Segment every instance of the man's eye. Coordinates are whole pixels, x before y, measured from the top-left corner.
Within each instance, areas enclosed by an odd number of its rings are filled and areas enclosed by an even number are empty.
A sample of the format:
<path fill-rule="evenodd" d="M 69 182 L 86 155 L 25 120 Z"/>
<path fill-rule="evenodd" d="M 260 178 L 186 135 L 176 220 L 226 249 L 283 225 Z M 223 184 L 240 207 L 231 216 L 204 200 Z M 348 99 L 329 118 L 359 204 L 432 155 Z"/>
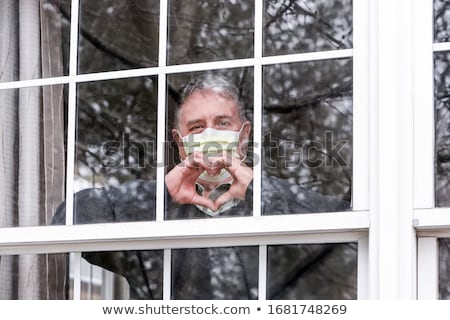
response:
<path fill-rule="evenodd" d="M 203 125 L 195 125 L 191 127 L 190 127 L 189 131 L 190 129 L 190 131 L 195 133 L 196 132 L 200 132 L 204 129 Z"/>
<path fill-rule="evenodd" d="M 223 127 L 228 127 L 230 126 L 230 122 L 228 121 L 222 121 L 218 123 L 218 127 L 225 128 Z"/>

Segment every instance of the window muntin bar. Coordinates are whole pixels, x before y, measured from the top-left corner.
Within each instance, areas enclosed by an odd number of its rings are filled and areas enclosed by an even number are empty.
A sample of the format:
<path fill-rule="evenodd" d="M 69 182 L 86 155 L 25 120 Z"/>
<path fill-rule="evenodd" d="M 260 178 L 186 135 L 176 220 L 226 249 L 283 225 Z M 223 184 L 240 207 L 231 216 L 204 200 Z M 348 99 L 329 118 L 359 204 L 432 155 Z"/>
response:
<path fill-rule="evenodd" d="M 261 300 L 266 300 L 267 292 L 267 245 L 260 245 L 259 248 L 259 260 L 258 281 L 258 299 Z"/>
<path fill-rule="evenodd" d="M 413 28 L 414 40 L 413 44 L 414 60 L 413 72 L 414 76 L 413 88 L 414 122 L 414 207 L 419 209 L 432 208 L 435 206 L 435 201 L 434 142 L 435 123 L 433 105 L 434 96 L 433 75 L 433 7 L 431 1 L 423 1 L 417 0 L 413 2 Z"/>
<path fill-rule="evenodd" d="M 167 97 L 166 93 L 167 87 L 167 78 L 166 74 L 162 72 L 158 72 L 158 78 L 157 123 L 157 153 L 156 157 L 157 161 L 156 176 L 157 174 L 156 187 L 156 220 L 160 221 L 164 220 L 164 181 L 165 169 L 166 157 L 165 153 L 166 141 L 166 111 Z M 159 68 L 166 66 L 167 62 L 167 39 L 168 17 L 168 5 L 167 1 L 162 1 L 160 4 L 159 30 L 161 31 L 159 37 Z"/>
<path fill-rule="evenodd" d="M 200 243 L 212 245 L 216 243 L 230 243 L 237 244 L 241 241 L 253 244 L 266 242 L 265 238 L 290 236 L 302 239 L 321 239 L 325 241 L 331 241 L 339 233 L 338 239 L 355 239 L 361 230 L 365 230 L 369 227 L 368 212 L 337 213 L 267 216 L 256 219 L 252 217 L 241 217 L 214 219 L 201 219 L 158 222 L 132 222 L 125 224 L 92 224 L 68 226 L 31 227 L 23 228 L 3 228 L 0 237 L 0 247 L 3 253 L 32 253 L 61 252 L 91 250 L 112 250 L 116 247 L 125 248 L 140 248 L 157 249 L 171 247 L 187 247 L 189 243 Z M 98 233 L 99 228 L 103 231 Z"/>
<path fill-rule="evenodd" d="M 70 81 L 77 82 L 85 82 L 125 78 L 147 76 L 156 75 L 162 73 L 171 74 L 178 73 L 202 71 L 223 69 L 245 67 L 250 67 L 256 64 L 268 65 L 272 64 L 321 60 L 340 58 L 351 57 L 353 53 L 353 49 L 346 49 L 342 50 L 317 52 L 257 58 L 240 59 L 227 61 L 210 62 L 182 65 L 159 67 L 126 70 L 102 72 L 88 74 L 72 75 L 69 77 L 60 77 L 30 80 L 26 80 L 10 82 L 0 83 L 0 89 L 5 89 L 27 87 L 34 86 L 67 83 Z"/>

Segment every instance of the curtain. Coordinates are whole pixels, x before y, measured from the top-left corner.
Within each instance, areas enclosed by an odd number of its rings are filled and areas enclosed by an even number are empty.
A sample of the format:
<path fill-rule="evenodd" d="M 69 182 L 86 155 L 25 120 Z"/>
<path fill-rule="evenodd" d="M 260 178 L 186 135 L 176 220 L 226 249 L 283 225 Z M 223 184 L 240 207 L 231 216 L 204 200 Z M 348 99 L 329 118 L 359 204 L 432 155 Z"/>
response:
<path fill-rule="evenodd" d="M 62 86 L 49 86 L 44 88 L 35 86 L 0 91 L 0 227 L 14 227 L 47 225 L 57 205 L 64 199 L 64 107 Z M 61 39 L 59 16 L 55 14 L 55 2 L 50 0 L 0 0 L 0 81 L 28 80 L 60 75 L 62 66 Z M 0 256 L 0 299 L 62 299 L 64 295 L 65 267 L 65 258 L 60 255 L 31 255 Z"/>

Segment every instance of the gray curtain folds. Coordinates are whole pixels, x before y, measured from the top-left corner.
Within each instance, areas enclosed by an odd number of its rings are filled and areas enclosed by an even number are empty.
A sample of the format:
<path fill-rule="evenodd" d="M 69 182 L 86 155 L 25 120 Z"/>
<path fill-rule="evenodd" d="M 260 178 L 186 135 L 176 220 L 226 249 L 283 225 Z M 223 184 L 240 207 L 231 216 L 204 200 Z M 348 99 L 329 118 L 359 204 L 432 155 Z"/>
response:
<path fill-rule="evenodd" d="M 32 86 L 16 89 L 0 90 L 0 227 L 38 226 L 47 224 L 57 204 L 63 200 L 64 192 L 64 120 L 63 86 L 36 87 Z M 62 74 L 54 68 L 61 68 L 61 33 L 58 29 L 58 16 L 54 14 L 54 0 L 0 0 L 0 82 L 37 79 Z M 65 278 L 65 259 L 57 255 L 0 256 L 0 299 L 33 299 L 64 298 L 63 285 Z"/>
<path fill-rule="evenodd" d="M 0 184 L 0 227 L 10 227 L 15 225 L 16 197 L 16 179 L 15 179 L 17 168 L 16 161 L 17 161 L 15 149 L 17 136 L 16 134 L 17 128 L 17 94 L 16 90 L 4 90 L 0 92 L 0 171 L 1 175 Z M 17 37 L 18 23 L 17 19 L 18 10 L 17 1 L 13 0 L 6 1 L 2 0 L 0 3 L 0 35 L 0 82 L 15 80 L 17 76 L 18 52 Z M 0 298 L 5 299 L 10 297 L 13 290 L 13 271 L 15 267 L 14 257 L 8 256 L 0 257 Z"/>

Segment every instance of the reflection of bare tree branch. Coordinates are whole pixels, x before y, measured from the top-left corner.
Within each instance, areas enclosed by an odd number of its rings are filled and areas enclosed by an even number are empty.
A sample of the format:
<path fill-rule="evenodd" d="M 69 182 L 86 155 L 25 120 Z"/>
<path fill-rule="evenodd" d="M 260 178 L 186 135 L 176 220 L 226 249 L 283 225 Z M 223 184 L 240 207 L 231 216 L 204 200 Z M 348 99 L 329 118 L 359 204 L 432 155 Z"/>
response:
<path fill-rule="evenodd" d="M 169 15 L 169 18 L 178 23 L 183 21 L 188 23 L 189 27 L 194 31 L 200 31 L 203 29 L 200 27 L 205 26 L 209 28 L 207 29 L 219 31 L 223 29 L 234 30 L 235 35 L 248 35 L 249 32 L 253 32 L 255 30 L 251 27 L 238 27 L 234 25 L 219 24 L 215 23 L 211 23 L 211 21 L 195 19 L 190 17 L 178 15 Z M 181 24 L 177 27 L 182 27 Z"/>
<path fill-rule="evenodd" d="M 285 14 L 288 10 L 292 9 L 291 7 L 294 3 L 295 0 L 290 0 L 288 5 L 285 5 L 283 9 L 279 11 L 268 21 L 266 23 L 264 27 L 266 29 L 270 27 L 270 26 L 278 21 L 280 21 Z"/>
<path fill-rule="evenodd" d="M 96 37 L 80 24 L 79 29 L 80 34 L 87 40 L 95 47 L 110 56 L 120 61 L 124 64 L 132 68 L 146 67 L 145 65 L 141 65 L 141 63 L 137 61 L 133 61 L 132 59 L 125 56 L 124 52 L 121 52 L 119 49 L 111 47 L 111 44 L 102 41 L 100 38 Z M 64 18 L 70 21 L 70 17 L 62 5 L 58 6 Z"/>
<path fill-rule="evenodd" d="M 438 93 L 436 97 L 437 100 L 446 100 L 450 99 L 450 93 L 446 92 L 445 94 L 440 94 Z"/>
<path fill-rule="evenodd" d="M 101 163 L 101 159 L 102 160 L 99 155 L 89 150 L 89 148 L 84 144 L 80 142 L 77 142 L 76 146 L 78 151 L 83 152 L 81 153 L 86 153 L 90 155 L 94 158 L 100 163 Z"/>
<path fill-rule="evenodd" d="M 329 108 L 333 109 L 336 113 L 345 118 L 348 118 L 351 122 L 352 120 L 352 114 L 351 112 L 347 113 L 347 114 L 338 109 L 338 108 L 328 101 L 325 100 L 324 102 Z"/>
<path fill-rule="evenodd" d="M 246 80 L 247 82 L 248 72 L 248 68 L 244 68 L 242 73 L 241 74 L 240 80 L 238 86 L 239 90 L 239 94 L 240 98 L 243 98 L 244 96 L 243 89 L 244 91 Z"/>
<path fill-rule="evenodd" d="M 353 283 L 348 280 L 351 280 L 351 277 L 343 277 L 337 272 L 337 268 L 329 268 L 331 272 L 324 272 L 322 276 L 327 281 L 325 282 L 334 284 L 339 287 L 341 291 L 345 291 L 350 292 L 351 289 L 354 289 Z M 354 252 L 355 256 L 357 255 L 357 247 L 356 243 L 347 243 L 343 244 L 340 244 L 343 246 L 343 250 L 339 253 L 344 255 L 344 250 L 350 250 Z"/>
<path fill-rule="evenodd" d="M 353 84 L 351 80 L 339 88 L 333 89 L 329 92 L 317 95 L 306 97 L 302 99 L 299 99 L 292 104 L 280 105 L 264 105 L 264 109 L 266 112 L 279 113 L 288 113 L 292 112 L 297 111 L 302 108 L 316 105 L 328 99 L 330 99 L 347 96 L 351 96 L 353 89 Z"/>
<path fill-rule="evenodd" d="M 242 270 L 243 270 L 242 275 L 242 276 L 244 283 L 245 291 L 247 294 L 247 299 L 252 299 L 252 297 L 249 282 L 247 275 L 249 274 L 248 270 L 246 270 L 245 265 L 240 255 L 240 251 L 235 248 L 233 249 L 235 252 L 235 253 L 239 262 L 239 265 Z"/>
<path fill-rule="evenodd" d="M 103 110 L 99 113 L 95 112 L 91 107 L 90 102 L 84 99 L 79 97 L 80 101 L 87 107 L 83 108 L 79 108 L 79 112 L 84 114 L 90 118 L 95 124 L 99 126 L 98 130 L 99 129 L 105 129 L 113 139 L 118 139 L 123 132 L 123 125 L 118 135 L 116 135 L 117 129 L 118 128 L 117 119 L 113 117 L 108 113 L 103 111 Z"/>
<path fill-rule="evenodd" d="M 302 15 L 310 17 L 316 21 L 319 26 L 322 26 L 322 28 L 318 27 L 316 31 L 321 34 L 338 48 L 346 48 L 347 46 L 341 41 L 336 38 L 328 32 L 324 31 L 327 29 L 332 31 L 333 26 L 318 15 L 317 12 L 313 12 L 309 9 L 303 7 L 294 0 L 290 0 L 288 4 L 283 6 L 283 8 L 276 13 L 265 25 L 266 29 L 270 27 L 273 23 L 278 23 L 284 19 L 282 18 L 288 14 L 293 15 Z M 352 29 L 351 27 L 347 34 L 352 34 Z M 280 28 L 281 31 L 281 25 Z"/>
<path fill-rule="evenodd" d="M 450 3 L 442 3 L 436 2 L 434 7 L 434 11 L 435 19 L 434 17 L 435 23 L 435 29 L 436 29 L 435 33 L 438 38 L 442 40 L 444 40 L 439 36 L 440 32 L 444 31 L 447 29 L 448 23 L 447 25 L 447 20 L 445 17 L 446 12 L 450 9 Z"/>
<path fill-rule="evenodd" d="M 311 260 L 303 264 L 303 260 L 298 261 L 297 263 L 293 263 L 286 271 L 283 277 L 282 277 L 276 282 L 274 281 L 273 285 L 269 288 L 270 296 L 268 299 L 275 299 L 287 288 L 295 286 L 296 283 L 301 277 L 314 268 L 316 268 L 325 259 L 329 256 L 334 253 L 334 245 L 327 245 L 322 248 L 318 254 L 313 257 L 310 257 Z"/>
<path fill-rule="evenodd" d="M 333 29 L 333 26 L 328 23 L 328 22 L 317 16 L 317 14 L 309 11 L 302 7 L 298 4 L 294 3 L 299 12 L 305 15 L 305 16 L 309 16 L 317 20 L 319 24 L 324 26 L 329 29 Z M 328 39 L 332 42 L 336 44 L 339 48 L 346 48 L 345 44 L 341 41 L 332 36 L 331 34 L 327 32 L 322 28 L 317 28 L 317 31 L 321 33 Z"/>
<path fill-rule="evenodd" d="M 136 254 L 138 258 L 139 265 L 142 271 L 142 275 L 144 279 L 144 282 L 146 286 L 148 294 L 149 294 L 149 299 L 152 300 L 154 299 L 153 294 L 152 287 L 151 289 L 152 280 L 151 282 L 147 275 L 147 270 L 145 266 L 144 258 L 142 256 L 142 252 L 140 251 L 136 251 Z"/>

